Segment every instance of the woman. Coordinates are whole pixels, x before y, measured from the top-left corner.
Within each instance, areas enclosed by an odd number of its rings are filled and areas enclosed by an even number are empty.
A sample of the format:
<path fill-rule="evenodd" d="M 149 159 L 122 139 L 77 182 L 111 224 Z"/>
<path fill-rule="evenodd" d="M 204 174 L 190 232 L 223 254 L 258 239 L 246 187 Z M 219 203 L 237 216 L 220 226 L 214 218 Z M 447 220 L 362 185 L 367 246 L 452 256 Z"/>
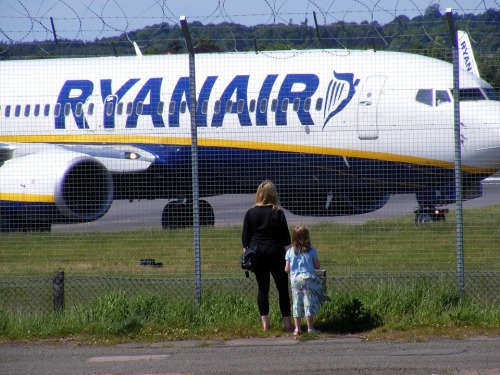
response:
<path fill-rule="evenodd" d="M 247 211 L 243 222 L 242 239 L 243 250 L 251 246 L 258 245 L 258 255 L 254 271 L 258 285 L 258 291 L 257 302 L 264 330 L 269 330 L 270 326 L 269 319 L 269 300 L 270 276 L 273 276 L 279 296 L 279 305 L 285 331 L 293 332 L 290 315 L 290 300 L 288 288 L 288 276 L 285 270 L 285 254 L 291 242 L 287 221 L 283 211 L 278 206 L 278 195 L 274 184 L 270 181 L 264 181 L 258 187 L 256 192 L 255 205 Z"/>

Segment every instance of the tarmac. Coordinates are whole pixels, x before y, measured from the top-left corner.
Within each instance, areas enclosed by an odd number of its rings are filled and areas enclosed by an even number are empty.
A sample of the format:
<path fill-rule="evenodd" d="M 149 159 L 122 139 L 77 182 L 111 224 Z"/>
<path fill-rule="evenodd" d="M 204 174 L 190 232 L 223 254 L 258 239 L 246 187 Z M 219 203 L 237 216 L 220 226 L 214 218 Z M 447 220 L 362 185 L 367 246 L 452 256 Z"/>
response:
<path fill-rule="evenodd" d="M 485 336 L 462 339 L 436 338 L 413 340 L 366 340 L 359 336 L 328 336 L 321 334 L 306 340 L 298 340 L 291 336 L 221 340 L 200 340 L 128 343 L 116 345 L 83 345 L 66 340 L 35 342 L 12 342 L 0 343 L 0 374 L 5 375 L 71 375 L 120 374 L 124 375 L 235 374 L 262 374 L 279 375 L 295 373 L 320 374 L 376 374 L 479 375 L 500 375 L 500 337 L 489 337 Z"/>

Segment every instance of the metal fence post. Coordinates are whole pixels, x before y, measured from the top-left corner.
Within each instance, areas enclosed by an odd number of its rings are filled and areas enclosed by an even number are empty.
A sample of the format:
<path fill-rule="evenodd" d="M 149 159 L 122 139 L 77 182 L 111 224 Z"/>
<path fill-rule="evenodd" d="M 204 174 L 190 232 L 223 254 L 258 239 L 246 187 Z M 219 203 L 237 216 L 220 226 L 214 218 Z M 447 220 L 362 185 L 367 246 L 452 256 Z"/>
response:
<path fill-rule="evenodd" d="M 454 120 L 455 164 L 455 180 L 456 202 L 456 246 L 458 285 L 458 292 L 462 297 L 464 293 L 464 260 L 463 237 L 463 218 L 462 209 L 463 191 L 461 167 L 461 147 L 460 98 L 459 91 L 460 87 L 459 80 L 459 56 L 457 34 L 453 20 L 451 8 L 448 8 L 445 13 L 447 20 L 450 32 L 453 50 L 453 87 L 454 109 Z"/>
<path fill-rule="evenodd" d="M 53 287 L 53 304 L 55 312 L 60 312 L 64 311 L 64 271 L 57 271 L 53 273 L 52 283 Z"/>
<path fill-rule="evenodd" d="M 196 105 L 195 64 L 195 56 L 194 49 L 185 16 L 180 16 L 180 22 L 189 54 L 189 82 L 190 96 L 189 105 L 191 121 L 191 149 L 192 171 L 193 214 L 193 220 L 195 263 L 195 302 L 198 307 L 201 302 L 201 274 L 200 229 L 199 206 L 199 192 L 198 169 L 197 125 L 196 120 Z"/>

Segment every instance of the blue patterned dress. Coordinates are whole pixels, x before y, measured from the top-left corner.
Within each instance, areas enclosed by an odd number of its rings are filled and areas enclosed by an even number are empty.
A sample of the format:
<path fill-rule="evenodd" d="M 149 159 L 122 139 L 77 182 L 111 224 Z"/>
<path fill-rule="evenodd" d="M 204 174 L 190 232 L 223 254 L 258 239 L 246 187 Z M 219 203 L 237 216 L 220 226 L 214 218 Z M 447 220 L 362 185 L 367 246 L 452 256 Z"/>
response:
<path fill-rule="evenodd" d="M 287 251 L 285 258 L 290 264 L 290 279 L 292 294 L 293 305 L 292 310 L 292 315 L 296 317 L 313 316 L 319 312 L 321 304 L 320 298 L 322 291 L 320 279 L 316 272 L 313 259 L 317 257 L 317 250 L 313 247 L 307 252 L 303 252 L 296 254 L 293 247 Z"/>

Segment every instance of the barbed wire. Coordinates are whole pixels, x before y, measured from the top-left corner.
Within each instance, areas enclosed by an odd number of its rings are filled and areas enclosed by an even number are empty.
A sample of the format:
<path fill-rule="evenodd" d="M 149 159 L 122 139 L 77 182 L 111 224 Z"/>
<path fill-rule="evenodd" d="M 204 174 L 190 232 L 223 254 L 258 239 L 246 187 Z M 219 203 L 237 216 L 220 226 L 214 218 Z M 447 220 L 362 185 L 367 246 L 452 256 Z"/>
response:
<path fill-rule="evenodd" d="M 301 24 L 308 25 L 314 14 L 316 26 L 325 26 L 337 23 L 350 23 L 369 24 L 372 28 L 367 28 L 365 38 L 372 37 L 373 31 L 383 45 L 388 45 L 386 38 L 379 30 L 380 25 L 391 22 L 401 16 L 422 18 L 430 7 L 440 7 L 440 0 L 310 0 L 299 2 L 292 0 L 255 0 L 249 5 L 244 0 L 209 0 L 188 2 L 196 5 L 184 4 L 170 0 L 144 0 L 140 2 L 125 0 L 83 0 L 75 4 L 66 0 L 42 0 L 37 4 L 24 0 L 15 0 L 4 6 L 0 19 L 0 54 L 8 50 L 10 45 L 18 43 L 35 43 L 44 54 L 51 54 L 45 47 L 47 42 L 64 42 L 67 47 L 76 42 L 84 43 L 105 39 L 109 42 L 124 36 L 132 43 L 132 33 L 143 28 L 140 42 L 144 46 L 167 25 L 178 26 L 178 15 L 188 15 L 191 22 L 197 21 L 204 25 L 221 25 L 233 41 L 233 50 L 237 51 L 237 43 L 232 26 L 240 24 L 248 26 L 258 25 L 279 27 L 295 23 L 298 18 Z M 500 0 L 453 0 L 454 14 L 465 17 L 471 14 L 478 14 L 492 8 L 498 10 Z M 344 48 L 342 42 L 325 27 L 323 31 L 329 39 Z M 421 22 L 422 33 L 431 41 L 435 39 L 427 32 L 425 23 Z M 286 46 L 288 42 L 284 40 L 280 41 Z"/>

